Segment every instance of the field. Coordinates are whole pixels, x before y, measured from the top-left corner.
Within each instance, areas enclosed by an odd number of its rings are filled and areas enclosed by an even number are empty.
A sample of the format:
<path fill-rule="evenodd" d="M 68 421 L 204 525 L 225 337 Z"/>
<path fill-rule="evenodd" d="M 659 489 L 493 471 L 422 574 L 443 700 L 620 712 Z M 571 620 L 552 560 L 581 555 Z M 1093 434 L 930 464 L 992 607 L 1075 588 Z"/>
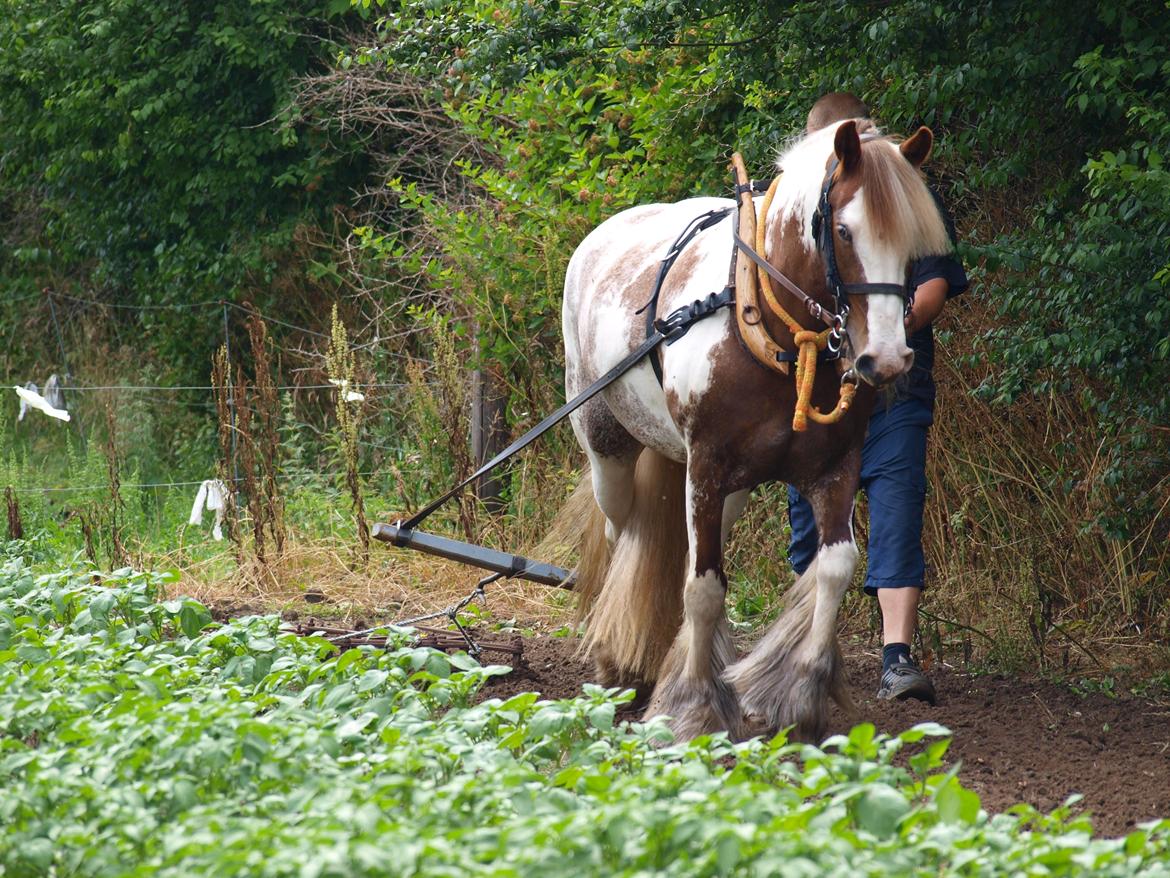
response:
<path fill-rule="evenodd" d="M 1099 774 L 1081 758 L 1102 740 L 1159 732 L 1135 701 L 1084 700 L 1039 689 L 1034 710 L 1027 680 L 1009 701 L 1004 680 L 967 678 L 941 670 L 941 707 L 894 714 L 860 693 L 864 722 L 814 747 L 777 738 L 734 745 L 719 737 L 675 745 L 660 722 L 628 722 L 621 708 L 628 697 L 585 684 L 572 672 L 571 639 L 546 637 L 524 641 L 524 670 L 506 676 L 503 668 L 413 645 L 407 633 L 391 631 L 389 649 L 337 648 L 327 639 L 289 634 L 276 614 L 215 623 L 206 607 L 189 598 L 160 599 L 170 576 L 123 571 L 102 575 L 85 568 L 37 575 L 18 557 L 0 571 L 0 785 L 0 875 L 340 875 L 707 874 L 1166 874 L 1170 860 L 1170 822 L 1129 826 L 1151 814 L 1148 800 L 1125 805 L 1104 786 L 1108 773 L 1149 771 L 1142 788 L 1165 790 L 1166 760 L 1147 739 L 1098 752 Z M 1046 815 L 1028 805 L 1009 806 L 1013 781 L 1021 798 L 1047 809 L 1064 795 L 1069 777 L 1103 786 L 1085 790 L 1087 804 L 1106 803 L 1100 838 L 1073 805 Z M 1070 773 L 1043 777 L 1039 769 L 1054 758 L 1064 760 Z M 997 753 L 1006 737 L 991 730 L 1013 724 L 1017 747 Z M 939 721 L 955 721 L 954 740 Z M 1103 717 L 1113 730 L 1094 730 Z"/>
<path fill-rule="evenodd" d="M 1170 212 L 1170 18 L 1166 2 L 1065 0 L 874 3 L 222 0 L 215 3 L 13 0 L 0 16 L 0 386 L 0 729 L 0 876 L 717 875 L 1170 875 Z M 568 370 L 561 317 L 570 258 L 594 228 L 629 207 L 733 194 L 727 160 L 738 152 L 757 180 L 771 179 L 822 96 L 849 90 L 880 130 L 895 137 L 933 137 L 924 177 L 954 220 L 953 244 L 971 285 L 939 314 L 925 294 L 908 315 L 935 333 L 915 365 L 933 369 L 938 403 L 928 442 L 924 595 L 912 646 L 941 691 L 937 707 L 875 700 L 881 614 L 859 586 L 871 542 L 868 497 L 856 497 L 853 525 L 862 559 L 838 617 L 857 715 L 834 714 L 827 742 L 672 740 L 662 720 L 643 723 L 628 694 L 595 688 L 568 592 L 501 580 L 462 606 L 481 573 L 370 541 L 373 524 L 407 519 L 563 404 Z M 579 560 L 551 526 L 586 466 L 572 431 L 563 424 L 427 519 L 426 531 L 568 567 Z M 791 575 L 786 487 L 760 483 L 724 547 L 728 619 L 743 650 L 778 616 Z M 842 202 L 835 233 L 850 280 L 878 238 L 910 260 L 945 244 L 902 250 L 868 206 L 858 227 Z M 811 229 L 813 201 L 794 200 L 764 253 L 828 305 L 828 265 L 787 266 L 787 233 Z M 778 373 L 773 384 L 732 382 L 734 401 L 763 415 L 791 392 Z M 424 618 L 436 628 L 330 640 L 334 634 Z M 858 170 L 862 152 L 849 135 L 834 150 L 841 180 Z M 466 655 L 453 621 L 508 649 Z M 871 184 L 860 203 L 890 202 Z M 861 346 L 859 301 L 849 329 Z"/>
<path fill-rule="evenodd" d="M 1021 802 L 1047 813 L 1076 796 L 1071 812 L 1090 814 L 1098 835 L 1119 836 L 1133 830 L 1136 825 L 1170 814 L 1170 705 L 1162 692 L 1156 697 L 1114 692 L 1111 686 L 1084 681 L 1080 688 L 1032 673 L 1008 675 L 967 673 L 953 667 L 936 665 L 931 670 L 940 696 L 935 707 L 916 702 L 890 703 L 875 698 L 876 669 L 880 667 L 880 649 L 855 641 L 845 646 L 851 693 L 859 714 L 852 719 L 838 710 L 834 715 L 831 733 L 847 735 L 853 722 L 870 722 L 881 732 L 895 734 L 917 723 L 939 723 L 951 731 L 952 739 L 945 764 L 959 767 L 959 778 L 991 812 L 1007 810 Z M 485 689 L 491 695 L 506 695 L 534 688 L 548 697 L 570 697 L 591 679 L 590 666 L 575 656 L 575 643 L 570 639 L 542 637 L 523 641 L 525 667 L 512 678 L 494 678 Z"/>

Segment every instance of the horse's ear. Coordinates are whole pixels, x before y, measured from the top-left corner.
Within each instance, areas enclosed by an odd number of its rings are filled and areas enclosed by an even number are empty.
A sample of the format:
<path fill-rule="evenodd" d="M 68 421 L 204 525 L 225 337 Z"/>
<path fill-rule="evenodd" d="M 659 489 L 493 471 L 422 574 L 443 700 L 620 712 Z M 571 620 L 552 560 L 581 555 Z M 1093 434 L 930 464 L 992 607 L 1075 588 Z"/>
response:
<path fill-rule="evenodd" d="M 861 145 L 855 120 L 849 120 L 839 126 L 836 130 L 834 142 L 834 151 L 845 173 L 850 173 L 857 168 L 861 160 Z"/>
<path fill-rule="evenodd" d="M 916 167 L 921 167 L 930 155 L 932 149 L 934 137 L 930 128 L 922 126 L 909 138 L 900 145 L 900 151 L 909 162 Z"/>

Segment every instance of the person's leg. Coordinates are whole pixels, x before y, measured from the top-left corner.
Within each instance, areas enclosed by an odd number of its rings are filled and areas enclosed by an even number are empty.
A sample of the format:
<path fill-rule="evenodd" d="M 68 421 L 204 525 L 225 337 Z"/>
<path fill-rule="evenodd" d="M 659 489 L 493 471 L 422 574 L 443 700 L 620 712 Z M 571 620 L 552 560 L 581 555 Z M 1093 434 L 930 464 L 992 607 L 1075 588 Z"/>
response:
<path fill-rule="evenodd" d="M 883 672 L 879 696 L 893 698 L 914 697 L 934 702 L 934 688 L 913 661 L 910 649 L 917 626 L 917 610 L 924 582 L 925 565 L 921 539 L 926 482 L 925 465 L 927 431 L 932 421 L 931 405 L 917 400 L 909 400 L 874 414 L 863 453 L 862 482 L 869 504 L 869 532 L 866 592 L 877 595 L 883 618 Z"/>
<path fill-rule="evenodd" d="M 812 507 L 804 497 L 793 487 L 789 484 L 788 489 L 789 511 L 791 536 L 788 557 L 794 571 L 799 577 L 808 568 L 816 554 L 818 546 L 818 536 Z"/>
<path fill-rule="evenodd" d="M 894 643 L 903 643 L 909 645 L 912 641 L 916 630 L 918 606 L 922 592 L 922 588 L 910 587 L 901 588 L 881 588 L 876 591 L 881 611 L 883 631 L 883 645 Z"/>

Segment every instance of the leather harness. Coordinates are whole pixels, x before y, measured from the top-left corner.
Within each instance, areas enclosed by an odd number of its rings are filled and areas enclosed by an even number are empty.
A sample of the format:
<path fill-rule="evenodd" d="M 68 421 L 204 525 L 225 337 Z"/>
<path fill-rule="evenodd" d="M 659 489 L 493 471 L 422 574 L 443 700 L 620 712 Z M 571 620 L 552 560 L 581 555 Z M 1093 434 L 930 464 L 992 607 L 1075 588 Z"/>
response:
<path fill-rule="evenodd" d="M 813 224 L 813 233 L 826 264 L 826 279 L 836 301 L 836 313 L 830 313 L 758 253 L 762 246 L 762 221 L 758 230 L 752 196 L 758 189 L 749 181 L 739 153 L 731 156 L 735 179 L 735 205 L 710 211 L 692 220 L 675 241 L 660 264 L 651 299 L 636 312 L 646 314 L 647 337 L 642 344 L 572 399 L 553 412 L 464 480 L 406 520 L 398 521 L 394 543 L 408 545 L 414 528 L 450 498 L 513 456 L 634 367 L 647 355 L 661 385 L 663 380 L 662 367 L 654 351 L 663 343 L 674 344 L 696 322 L 734 304 L 741 339 L 758 363 L 787 375 L 791 364 L 796 362 L 797 403 L 794 413 L 793 430 L 805 430 L 809 419 L 822 423 L 832 423 L 847 412 L 857 385 L 851 369 L 843 371 L 839 403 L 834 411 L 824 415 L 809 405 L 816 363 L 841 359 L 847 338 L 844 331 L 849 295 L 898 294 L 910 301 L 908 287 L 891 284 L 844 284 L 840 278 L 835 257 L 830 193 L 836 178 L 836 159 L 826 174 Z M 657 301 L 668 273 L 683 250 L 699 234 L 735 214 L 734 244 L 727 286 L 656 319 Z M 769 335 L 763 321 L 754 280 L 758 271 L 767 306 L 789 325 L 799 350 L 795 352 L 785 350 Z M 804 329 L 781 307 L 766 285 L 774 280 L 795 296 L 813 317 L 829 327 L 820 333 Z M 862 135 L 863 142 L 874 135 Z M 738 259 L 741 252 L 749 259 Z"/>

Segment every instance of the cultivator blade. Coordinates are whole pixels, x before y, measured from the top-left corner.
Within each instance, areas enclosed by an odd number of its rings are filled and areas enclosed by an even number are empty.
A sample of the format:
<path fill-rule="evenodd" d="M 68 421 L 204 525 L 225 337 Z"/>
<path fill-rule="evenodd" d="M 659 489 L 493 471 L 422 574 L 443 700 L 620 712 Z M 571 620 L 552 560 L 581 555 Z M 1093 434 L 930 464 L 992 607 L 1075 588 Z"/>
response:
<path fill-rule="evenodd" d="M 375 539 L 485 569 L 509 578 L 517 578 L 570 590 L 574 587 L 575 579 L 573 572 L 553 565 L 536 561 L 520 556 L 432 534 L 379 523 L 372 526 L 371 534 Z"/>

